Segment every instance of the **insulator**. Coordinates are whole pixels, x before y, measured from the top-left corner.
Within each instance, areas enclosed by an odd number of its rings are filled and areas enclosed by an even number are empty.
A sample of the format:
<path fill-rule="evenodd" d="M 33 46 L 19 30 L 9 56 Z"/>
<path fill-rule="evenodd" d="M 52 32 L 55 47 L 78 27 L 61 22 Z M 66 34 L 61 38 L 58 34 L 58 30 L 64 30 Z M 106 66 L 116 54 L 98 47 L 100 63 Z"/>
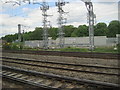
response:
<path fill-rule="evenodd" d="M 43 10 L 43 7 L 40 7 L 40 10 Z"/>
<path fill-rule="evenodd" d="M 58 6 L 58 2 L 55 2 L 55 5 Z"/>
<path fill-rule="evenodd" d="M 66 2 L 67 5 L 69 2 Z"/>
<path fill-rule="evenodd" d="M 65 3 L 67 2 L 63 2 L 63 5 L 67 4 Z"/>
<path fill-rule="evenodd" d="M 96 15 L 94 13 L 94 18 L 96 18 Z"/>
<path fill-rule="evenodd" d="M 49 9 L 49 6 L 46 8 Z"/>

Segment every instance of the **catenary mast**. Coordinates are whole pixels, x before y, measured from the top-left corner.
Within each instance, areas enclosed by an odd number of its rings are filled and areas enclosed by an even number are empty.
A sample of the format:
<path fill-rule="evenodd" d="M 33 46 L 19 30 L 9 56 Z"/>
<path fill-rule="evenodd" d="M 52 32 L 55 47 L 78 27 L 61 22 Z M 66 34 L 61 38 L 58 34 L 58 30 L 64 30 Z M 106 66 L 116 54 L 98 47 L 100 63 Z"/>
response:
<path fill-rule="evenodd" d="M 91 1 L 92 0 L 80 0 L 83 1 L 85 4 L 88 12 L 88 16 L 89 28 L 89 48 L 92 52 L 93 51 L 95 47 L 94 46 L 94 24 L 96 16 L 95 15 L 93 11 L 93 5 Z"/>
<path fill-rule="evenodd" d="M 67 20 L 63 17 L 63 14 L 67 13 L 63 11 L 62 7 L 65 6 L 66 3 L 69 3 L 67 2 L 62 1 L 64 0 L 58 0 L 58 2 L 56 2 L 56 6 L 58 7 L 58 11 L 59 15 L 58 20 L 58 26 L 59 30 L 58 34 L 59 38 L 59 47 L 62 48 L 64 47 L 64 41 L 65 43 L 64 39 L 64 36 L 63 25 L 65 22 L 63 21 Z"/>

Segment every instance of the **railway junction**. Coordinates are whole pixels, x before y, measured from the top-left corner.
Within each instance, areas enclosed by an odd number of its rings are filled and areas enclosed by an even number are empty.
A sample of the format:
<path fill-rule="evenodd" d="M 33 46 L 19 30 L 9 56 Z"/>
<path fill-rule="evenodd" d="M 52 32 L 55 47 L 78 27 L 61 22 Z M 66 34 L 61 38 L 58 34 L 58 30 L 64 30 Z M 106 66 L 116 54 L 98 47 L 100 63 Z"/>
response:
<path fill-rule="evenodd" d="M 118 49 L 119 43 L 116 43 L 116 38 L 113 40 L 115 44 L 114 50 L 115 52 L 107 53 L 109 52 L 95 52 L 95 45 L 99 45 L 100 41 L 97 38 L 95 42 L 94 37 L 94 27 L 96 16 L 94 12 L 93 11 L 93 3 L 89 0 L 79 0 L 82 1 L 85 5 L 87 10 L 88 26 L 88 37 L 83 38 L 82 36 L 81 40 L 81 44 L 84 46 L 86 44 L 88 51 L 89 52 L 71 51 L 60 51 L 65 48 L 66 42 L 69 41 L 73 46 L 74 44 L 74 37 L 70 42 L 68 37 L 65 41 L 64 33 L 64 29 L 63 27 L 67 20 L 68 19 L 63 16 L 69 12 L 65 12 L 63 6 L 64 6 L 70 2 L 65 2 L 62 0 L 58 0 L 58 1 L 54 3 L 58 10 L 58 17 L 57 21 L 58 25 L 58 39 L 57 39 L 53 41 L 57 42 L 56 49 L 55 47 L 52 51 L 49 47 L 49 36 L 48 27 L 50 27 L 50 21 L 48 21 L 48 16 L 52 17 L 54 15 L 48 15 L 47 12 L 50 8 L 48 4 L 45 0 L 42 0 L 42 2 L 36 3 L 32 2 L 35 0 L 22 0 L 18 2 L 16 1 L 6 1 L 5 4 L 12 3 L 14 3 L 13 6 L 17 4 L 17 5 L 21 5 L 21 2 L 23 3 L 27 3 L 35 5 L 39 5 L 40 10 L 42 11 L 43 23 L 42 42 L 38 42 L 39 44 L 39 48 L 25 49 L 24 44 L 25 44 L 24 31 L 24 29 L 22 34 L 21 28 L 25 25 L 19 24 L 18 23 L 17 43 L 14 47 L 15 41 L 10 43 L 11 42 L 0 43 L 7 46 L 6 47 L 2 46 L 1 45 L 0 49 L 2 49 L 2 54 L 0 57 L 0 64 L 2 69 L 0 72 L 1 79 L 0 84 L 2 83 L 2 88 L 5 89 L 19 88 L 24 90 L 25 89 L 33 89 L 38 88 L 39 90 L 43 89 L 44 90 L 75 90 L 79 90 L 83 88 L 86 90 L 90 89 L 94 90 L 101 89 L 111 89 L 118 90 L 120 87 L 120 72 L 119 59 L 120 55 L 117 51 Z M 99 36 L 105 39 L 103 40 L 105 44 L 105 46 L 107 41 L 105 37 Z M 77 44 L 80 39 L 81 38 L 76 38 L 76 39 Z M 119 36 L 119 33 L 115 35 Z M 72 47 L 68 47 L 69 50 Z M 86 42 L 84 45 L 85 39 L 87 43 Z M 34 41 L 33 42 L 36 44 Z"/>
<path fill-rule="evenodd" d="M 3 54 L 1 58 L 2 59 L 3 87 L 5 87 L 6 86 L 4 80 L 10 80 L 10 83 L 12 80 L 12 83 L 19 82 L 20 87 L 19 85 L 18 87 L 26 88 L 26 86 L 29 87 L 31 85 L 36 88 L 57 89 L 64 89 L 87 88 L 95 88 L 93 89 L 100 88 L 119 88 L 119 75 L 120 77 L 119 71 L 120 67 L 118 67 L 118 60 L 119 59 L 115 58 L 119 56 L 119 54 L 101 53 L 82 53 L 78 55 L 77 56 L 75 52 L 71 52 L 47 51 L 20 51 L 22 50 L 7 51 L 3 50 Z M 10 87 L 16 87 L 18 86 L 14 84 Z M 93 57 L 94 55 L 98 57 Z M 8 87 L 9 88 L 10 88 L 9 84 Z M 23 84 L 24 82 L 24 86 Z"/>

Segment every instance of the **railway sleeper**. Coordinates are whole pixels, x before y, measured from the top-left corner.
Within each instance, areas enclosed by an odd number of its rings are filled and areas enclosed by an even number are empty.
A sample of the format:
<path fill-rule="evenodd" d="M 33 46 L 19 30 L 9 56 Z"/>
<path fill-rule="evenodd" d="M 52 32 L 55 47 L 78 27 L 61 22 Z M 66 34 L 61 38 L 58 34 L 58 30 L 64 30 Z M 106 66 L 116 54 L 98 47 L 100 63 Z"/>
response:
<path fill-rule="evenodd" d="M 84 84 L 82 85 L 86 84 L 90 86 L 94 86 L 95 88 L 95 86 L 100 87 L 107 87 L 111 88 L 109 87 L 114 88 L 119 88 L 120 86 L 118 84 L 108 83 L 96 81 L 89 80 L 83 79 L 81 79 L 69 77 L 57 75 L 46 73 L 31 71 L 32 70 L 28 71 L 23 69 L 19 69 L 11 67 L 7 66 L 3 66 L 3 69 L 14 70 L 12 71 L 16 71 L 20 70 L 19 71 L 27 74 L 30 73 L 32 75 L 40 75 L 41 76 L 54 78 L 58 80 L 64 80 L 72 83 L 75 82 L 79 83 L 80 84 Z"/>

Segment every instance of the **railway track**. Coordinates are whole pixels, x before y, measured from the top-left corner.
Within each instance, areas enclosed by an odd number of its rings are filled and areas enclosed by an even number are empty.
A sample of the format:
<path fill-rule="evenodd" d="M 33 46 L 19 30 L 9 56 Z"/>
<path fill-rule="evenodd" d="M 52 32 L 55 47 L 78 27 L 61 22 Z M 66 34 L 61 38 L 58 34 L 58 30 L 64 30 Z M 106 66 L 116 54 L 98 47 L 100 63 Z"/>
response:
<path fill-rule="evenodd" d="M 75 57 L 86 58 L 94 58 L 109 59 L 117 59 L 117 61 L 120 56 L 119 52 L 118 54 L 112 53 L 102 53 L 88 52 L 69 52 L 55 51 L 39 51 L 25 50 L 3 50 L 3 52 L 11 53 L 15 53 L 30 54 L 42 55 L 46 55 L 61 56 Z"/>
<path fill-rule="evenodd" d="M 4 78 L 11 79 L 11 80 L 24 83 L 38 87 L 40 87 L 50 89 L 56 89 L 56 90 L 69 88 L 73 89 L 76 88 L 89 87 L 93 87 L 97 88 L 98 87 L 103 88 L 101 87 L 108 88 L 116 88 L 116 89 L 120 87 L 118 84 L 108 83 L 96 81 L 84 79 L 80 79 L 71 77 L 62 76 L 53 74 L 38 72 L 30 70 L 29 71 L 27 70 L 14 67 L 7 66 L 3 65 L 2 68 L 3 69 L 2 72 L 2 77 Z"/>
<path fill-rule="evenodd" d="M 3 61 L 3 65 L 5 63 L 9 63 L 24 65 L 31 66 L 32 68 L 32 66 L 45 68 L 59 70 L 64 70 L 69 71 L 76 72 L 80 73 L 79 72 L 85 73 L 96 74 L 108 75 L 113 76 L 120 76 L 120 74 L 118 72 L 120 68 L 120 67 L 114 67 L 98 66 L 84 65 L 76 64 L 68 63 L 54 62 L 48 61 L 38 60 L 24 59 L 16 58 L 6 57 L 2 57 Z M 90 68 L 89 69 L 89 70 L 86 69 Z M 97 71 L 95 70 L 96 68 L 97 70 Z M 115 70 L 114 71 L 114 72 L 111 71 Z"/>
<path fill-rule="evenodd" d="M 119 83 L 118 80 L 120 77 L 119 71 L 120 67 L 102 66 L 98 66 L 94 65 L 96 66 L 85 64 L 87 65 L 79 64 L 67 63 L 52 61 L 40 60 L 24 58 L 7 57 L 1 57 L 3 62 L 3 65 L 5 65 L 13 67 L 20 68 L 28 70 L 34 70 L 39 72 L 50 73 L 58 75 L 66 76 L 70 77 L 83 78 L 91 80 L 99 81 L 104 82 L 113 83 L 118 84 Z"/>

